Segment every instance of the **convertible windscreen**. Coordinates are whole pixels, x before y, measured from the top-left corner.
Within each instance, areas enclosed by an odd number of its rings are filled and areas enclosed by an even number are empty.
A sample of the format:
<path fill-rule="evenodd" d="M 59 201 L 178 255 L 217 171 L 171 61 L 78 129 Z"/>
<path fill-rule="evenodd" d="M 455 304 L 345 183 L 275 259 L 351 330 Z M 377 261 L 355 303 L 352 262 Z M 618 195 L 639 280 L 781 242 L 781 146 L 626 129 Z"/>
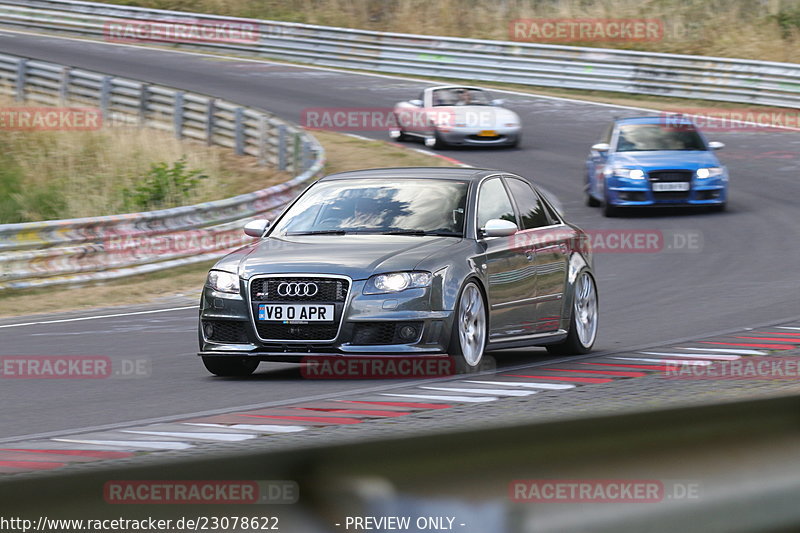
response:
<path fill-rule="evenodd" d="M 392 235 L 429 235 L 462 236 L 464 231 L 464 216 L 468 187 L 468 183 L 454 180 L 420 179 L 398 179 L 392 180 L 375 180 L 367 179 L 322 181 L 310 188 L 289 210 L 280 220 L 271 235 L 311 235 L 357 233 L 374 233 Z"/>
<path fill-rule="evenodd" d="M 672 150 L 706 150 L 705 143 L 697 131 L 690 127 L 682 127 L 674 128 L 659 124 L 628 124 L 620 126 L 617 147 L 617 152 Z"/>
<path fill-rule="evenodd" d="M 491 101 L 487 93 L 479 89 L 457 88 L 447 88 L 445 89 L 438 89 L 433 92 L 433 106 L 440 106 L 475 105 L 491 105 Z"/>

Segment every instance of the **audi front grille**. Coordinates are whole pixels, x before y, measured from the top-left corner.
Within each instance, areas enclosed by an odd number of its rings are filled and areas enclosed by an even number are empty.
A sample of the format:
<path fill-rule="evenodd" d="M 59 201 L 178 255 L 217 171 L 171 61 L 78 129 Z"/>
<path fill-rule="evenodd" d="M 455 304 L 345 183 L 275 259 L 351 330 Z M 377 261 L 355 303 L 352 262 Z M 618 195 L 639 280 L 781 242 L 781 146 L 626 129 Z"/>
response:
<path fill-rule="evenodd" d="M 695 171 L 687 170 L 654 170 L 648 172 L 648 177 L 651 182 L 691 182 Z"/>
<path fill-rule="evenodd" d="M 259 341 L 268 342 L 333 342 L 338 335 L 345 309 L 351 284 L 350 279 L 343 276 L 297 275 L 291 276 L 277 275 L 253 276 L 249 284 L 250 308 L 251 316 Z M 260 304 L 280 303 L 313 303 L 334 304 L 334 321 L 330 323 L 310 322 L 305 324 L 295 323 L 271 322 L 258 320 L 258 308 Z"/>
<path fill-rule="evenodd" d="M 255 278 L 251 281 L 250 290 L 251 299 L 262 303 L 269 302 L 345 302 L 349 288 L 349 280 L 341 278 L 295 277 L 276 277 L 272 278 Z M 318 287 L 318 292 L 309 295 L 301 294 L 294 296 L 278 289 L 283 285 L 309 284 L 314 282 Z"/>

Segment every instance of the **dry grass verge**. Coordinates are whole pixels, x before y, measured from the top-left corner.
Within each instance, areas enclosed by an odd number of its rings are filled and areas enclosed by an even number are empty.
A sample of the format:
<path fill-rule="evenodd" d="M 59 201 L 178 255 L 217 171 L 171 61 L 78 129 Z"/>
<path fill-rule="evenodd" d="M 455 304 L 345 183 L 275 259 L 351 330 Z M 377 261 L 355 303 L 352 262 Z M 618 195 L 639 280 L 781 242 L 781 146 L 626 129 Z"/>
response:
<path fill-rule="evenodd" d="M 108 127 L 93 131 L 22 131 L 0 130 L 0 223 L 11 223 L 96 216 L 171 207 L 219 199 L 262 188 L 288 180 L 290 174 L 257 166 L 252 158 L 236 157 L 229 148 L 207 146 L 199 142 L 178 140 L 168 133 L 148 128 L 124 127 Z M 170 168 L 178 162 L 185 162 L 186 172 L 195 171 L 203 177 L 184 194 L 175 197 L 168 195 L 159 205 L 143 206 L 131 201 L 131 193 L 158 164 Z M 3 109 L 14 108 L 14 104 L 6 100 L 0 102 Z"/>
<path fill-rule="evenodd" d="M 187 302 L 197 301 L 208 269 L 213 263 L 209 262 L 106 282 L 58 289 L 60 296 L 56 299 L 48 298 L 46 313 L 152 302 L 184 297 Z M 325 147 L 328 160 L 326 167 L 326 173 L 373 167 L 398 166 L 450 166 L 449 162 L 380 141 L 369 141 L 329 132 L 313 132 Z M 43 313 L 42 296 L 53 293 L 53 288 L 41 288 L 16 291 L 0 291 L 0 317 L 10 317 Z M 231 156 L 242 166 L 248 166 L 250 158 Z M 249 191 L 258 188 L 255 183 L 250 183 Z M 191 291 L 187 294 L 186 287 L 191 287 Z"/>
<path fill-rule="evenodd" d="M 647 42 L 561 42 L 557 44 L 633 49 L 661 52 L 721 56 L 789 62 L 800 62 L 800 4 L 795 0 L 561 0 L 545 2 L 534 0 L 384 0 L 106 0 L 112 3 L 185 11 L 396 32 L 489 39 L 511 40 L 510 23 L 517 19 L 533 18 L 584 19 L 658 19 L 664 26 L 663 38 Z"/>

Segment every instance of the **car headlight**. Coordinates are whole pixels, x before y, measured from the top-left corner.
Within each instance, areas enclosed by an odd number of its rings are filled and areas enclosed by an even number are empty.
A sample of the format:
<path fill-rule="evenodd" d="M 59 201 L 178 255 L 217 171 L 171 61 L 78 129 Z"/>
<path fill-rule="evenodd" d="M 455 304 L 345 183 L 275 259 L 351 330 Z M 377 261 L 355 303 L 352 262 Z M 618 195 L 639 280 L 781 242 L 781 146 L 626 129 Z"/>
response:
<path fill-rule="evenodd" d="M 363 294 L 381 294 L 399 292 L 409 288 L 418 288 L 430 286 L 432 278 L 431 272 L 412 271 L 410 272 L 398 272 L 375 275 L 369 278 L 363 290 Z"/>
<path fill-rule="evenodd" d="M 698 179 L 705 179 L 713 177 L 722 176 L 723 172 L 722 168 L 718 167 L 709 167 L 707 168 L 700 168 L 696 171 L 696 175 Z"/>
<path fill-rule="evenodd" d="M 613 170 L 613 174 L 620 177 L 638 180 L 644 179 L 645 175 L 643 171 L 639 169 L 634 169 L 619 167 L 615 167 Z"/>
<path fill-rule="evenodd" d="M 215 270 L 211 270 L 208 275 L 207 282 L 207 286 L 216 291 L 237 294 L 239 293 L 239 279 L 237 275 L 227 272 Z"/>

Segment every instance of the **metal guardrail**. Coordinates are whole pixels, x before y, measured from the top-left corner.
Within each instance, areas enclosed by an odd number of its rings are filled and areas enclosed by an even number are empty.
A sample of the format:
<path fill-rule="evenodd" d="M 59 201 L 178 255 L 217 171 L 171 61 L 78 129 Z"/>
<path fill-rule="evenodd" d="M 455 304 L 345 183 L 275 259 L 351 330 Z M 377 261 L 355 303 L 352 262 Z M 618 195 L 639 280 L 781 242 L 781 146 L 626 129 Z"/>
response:
<path fill-rule="evenodd" d="M 127 21 L 186 21 L 247 23 L 258 27 L 258 38 L 252 42 L 182 42 L 173 46 L 238 55 L 251 55 L 328 66 L 412 75 L 576 89 L 582 89 L 714 100 L 796 108 L 800 106 L 800 65 L 787 63 L 539 44 L 379 32 L 261 20 L 236 18 L 67 0 L 1 0 L 0 5 L 0 26 L 60 32 L 97 39 L 106 39 L 106 24 Z"/>
<path fill-rule="evenodd" d="M 455 517 L 454 532 L 533 533 L 576 531 L 599 533 L 637 532 L 738 533 L 797 531 L 800 526 L 800 398 L 793 396 L 531 423 L 474 429 L 395 437 L 376 433 L 370 438 L 342 433 L 317 444 L 273 442 L 269 445 L 220 444 L 189 454 L 166 454 L 10 476 L 0 480 L 0 500 L 9 515 L 37 522 L 37 517 L 80 519 L 126 519 L 231 516 L 278 516 L 280 531 L 314 533 L 359 530 L 345 527 L 345 517 L 412 517 Z M 104 499 L 104 485 L 109 482 L 130 480 L 170 481 L 193 480 L 288 480 L 297 482 L 299 502 L 291 505 L 162 504 L 112 505 Z M 563 503 L 517 501 L 512 482 L 529 479 L 574 482 L 595 480 L 656 482 L 668 486 L 694 486 L 698 490 L 692 494 L 665 491 L 661 500 L 644 503 L 613 496 L 609 501 Z M 434 530 L 409 528 L 404 531 Z"/>
<path fill-rule="evenodd" d="M 256 157 L 261 165 L 290 172 L 296 176 L 286 183 L 227 199 L 158 211 L 66 220 L 0 225 L 0 289 L 33 287 L 125 276 L 211 259 L 251 241 L 241 232 L 241 224 L 255 215 L 266 215 L 282 207 L 303 188 L 308 180 L 322 170 L 325 152 L 314 138 L 297 127 L 270 114 L 212 97 L 148 83 L 10 55 L 0 55 L 0 92 L 22 102 L 52 105 L 91 105 L 99 108 L 105 121 L 118 121 L 173 132 L 177 138 L 194 139 L 233 149 L 239 155 Z"/>

